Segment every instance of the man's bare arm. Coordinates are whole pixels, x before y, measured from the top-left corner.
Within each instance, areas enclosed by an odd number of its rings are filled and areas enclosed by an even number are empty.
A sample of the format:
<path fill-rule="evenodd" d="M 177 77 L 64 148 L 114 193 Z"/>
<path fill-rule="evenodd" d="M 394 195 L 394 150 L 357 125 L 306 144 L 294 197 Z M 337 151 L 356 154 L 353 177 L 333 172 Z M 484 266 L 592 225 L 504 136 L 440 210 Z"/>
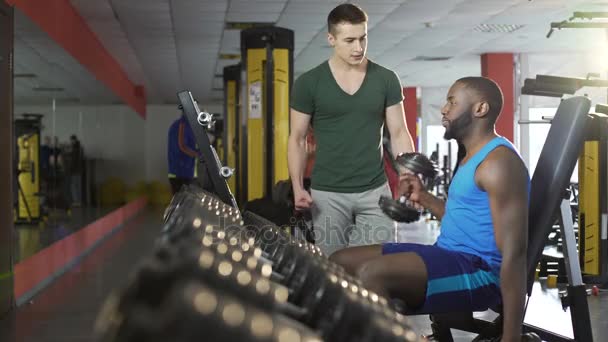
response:
<path fill-rule="evenodd" d="M 439 221 L 442 219 L 445 213 L 445 201 L 435 196 L 428 192 L 426 192 L 422 197 L 421 202 L 422 206 L 430 211 L 432 215 L 436 217 Z"/>
<path fill-rule="evenodd" d="M 524 311 L 526 287 L 526 266 L 528 223 L 528 172 L 520 158 L 512 151 L 505 147 L 499 147 L 488 155 L 479 167 L 476 173 L 476 181 L 479 186 L 488 193 L 494 227 L 496 242 L 502 256 L 502 261 L 500 273 L 500 281 L 503 303 L 503 341 L 520 341 Z"/>
<path fill-rule="evenodd" d="M 290 118 L 290 134 L 288 140 L 288 167 L 290 176 L 294 190 L 304 190 L 303 183 L 304 170 L 305 170 L 307 158 L 306 149 L 306 137 L 311 117 L 310 115 L 291 109 Z"/>
<path fill-rule="evenodd" d="M 402 101 L 396 104 L 386 108 L 386 124 L 390 134 L 391 142 L 392 155 L 396 157 L 399 153 L 414 152 L 414 146 L 413 141 L 406 124 L 404 111 Z"/>

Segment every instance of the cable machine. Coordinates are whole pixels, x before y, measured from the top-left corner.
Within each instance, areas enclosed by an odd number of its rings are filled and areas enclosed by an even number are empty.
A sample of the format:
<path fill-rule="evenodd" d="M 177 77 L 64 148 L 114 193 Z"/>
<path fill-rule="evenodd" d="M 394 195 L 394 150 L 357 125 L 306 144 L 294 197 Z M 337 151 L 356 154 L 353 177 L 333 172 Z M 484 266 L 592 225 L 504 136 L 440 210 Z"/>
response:
<path fill-rule="evenodd" d="M 289 98 L 293 75 L 293 58 L 294 34 L 292 30 L 278 27 L 257 27 L 241 31 L 241 45 L 245 75 L 243 79 L 244 95 L 242 108 L 244 127 L 242 162 L 243 167 L 239 169 L 244 178 L 242 186 L 243 198 L 249 201 L 270 195 L 272 187 L 279 181 L 289 179 L 287 160 L 287 144 L 289 132 Z"/>

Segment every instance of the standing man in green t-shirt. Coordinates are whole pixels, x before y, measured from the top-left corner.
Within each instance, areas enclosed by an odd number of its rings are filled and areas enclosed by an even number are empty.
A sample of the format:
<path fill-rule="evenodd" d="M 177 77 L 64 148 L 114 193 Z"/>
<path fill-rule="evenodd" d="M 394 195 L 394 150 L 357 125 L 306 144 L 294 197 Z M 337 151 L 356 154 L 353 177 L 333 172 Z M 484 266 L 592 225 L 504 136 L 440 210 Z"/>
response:
<path fill-rule="evenodd" d="M 367 36 L 367 14 L 358 6 L 351 4 L 342 4 L 333 9 L 328 16 L 328 41 L 334 50 L 333 55 L 326 61 L 300 76 L 294 84 L 291 96 L 291 126 L 288 149 L 288 165 L 294 193 L 294 201 L 297 209 L 311 209 L 316 241 L 326 255 L 348 246 L 373 244 L 393 239 L 393 222 L 379 209 L 378 202 L 380 195 L 392 196 L 383 167 L 382 150 L 382 134 L 385 121 L 391 138 L 391 148 L 394 155 L 413 151 L 413 143 L 406 126 L 402 103 L 403 99 L 401 84 L 396 74 L 366 58 Z M 303 174 L 306 162 L 306 133 L 311 122 L 317 143 L 315 162 L 311 178 L 312 197 L 303 187 Z"/>

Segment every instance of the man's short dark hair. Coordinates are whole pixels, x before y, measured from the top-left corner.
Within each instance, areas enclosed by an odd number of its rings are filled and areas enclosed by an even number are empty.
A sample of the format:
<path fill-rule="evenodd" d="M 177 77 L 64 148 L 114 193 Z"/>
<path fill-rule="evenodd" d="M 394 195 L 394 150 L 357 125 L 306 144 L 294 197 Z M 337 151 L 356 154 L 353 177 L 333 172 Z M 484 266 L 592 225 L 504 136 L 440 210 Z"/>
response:
<path fill-rule="evenodd" d="M 341 23 L 345 23 L 356 24 L 364 23 L 368 21 L 368 17 L 366 13 L 358 6 L 350 3 L 346 3 L 337 6 L 329 13 L 327 21 L 328 23 L 328 31 L 332 34 L 336 35 L 336 26 Z"/>
<path fill-rule="evenodd" d="M 503 93 L 497 83 L 490 79 L 485 77 L 465 77 L 457 80 L 456 82 L 464 85 L 468 89 L 475 91 L 480 96 L 480 100 L 488 103 L 490 108 L 489 107 L 488 115 L 493 125 L 495 123 L 502 110 L 503 104 Z"/>

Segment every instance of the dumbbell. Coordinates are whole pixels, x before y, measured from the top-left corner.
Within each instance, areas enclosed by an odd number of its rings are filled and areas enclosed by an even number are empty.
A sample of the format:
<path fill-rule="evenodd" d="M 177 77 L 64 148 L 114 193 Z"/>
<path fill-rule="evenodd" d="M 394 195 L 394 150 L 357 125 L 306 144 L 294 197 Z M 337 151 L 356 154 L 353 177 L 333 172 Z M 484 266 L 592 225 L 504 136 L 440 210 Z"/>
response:
<path fill-rule="evenodd" d="M 218 231 L 224 232 L 225 239 L 235 239 L 239 241 L 244 241 L 261 248 L 265 258 L 271 260 L 276 263 L 280 263 L 283 258 L 283 254 L 287 248 L 297 247 L 302 248 L 313 254 L 321 254 L 319 249 L 307 243 L 294 240 L 291 236 L 270 225 L 262 227 L 244 227 L 240 225 L 226 224 L 222 226 L 216 225 L 209 225 L 208 222 L 213 222 L 218 221 L 213 219 L 208 220 L 209 215 L 199 211 L 197 215 L 195 209 L 184 213 L 180 216 L 169 222 L 172 226 L 163 230 L 164 234 L 160 238 L 161 241 L 166 241 L 173 242 L 183 238 L 190 238 L 189 235 L 198 230 L 211 228 Z M 190 210 L 185 205 L 186 210 Z"/>
<path fill-rule="evenodd" d="M 357 280 L 347 275 L 342 268 L 321 256 L 316 247 L 301 241 L 296 241 L 271 223 L 253 214 L 245 214 L 240 218 L 240 213 L 207 194 L 184 190 L 181 196 L 175 196 L 172 201 L 173 207 L 165 212 L 163 232 L 155 255 L 142 265 L 134 280 L 121 297 L 120 314 L 124 317 L 142 316 L 137 313 L 165 311 L 183 282 L 191 282 L 224 292 L 248 305 L 274 313 L 280 312 L 305 322 L 337 341 L 352 341 L 357 335 L 340 332 L 336 327 L 353 325 L 364 326 L 365 336 L 384 336 L 383 340 L 402 340 L 403 336 L 387 330 L 386 326 L 406 324 L 391 316 L 395 315 L 379 297 L 371 295 L 361 287 Z M 284 276 L 278 283 L 269 276 L 270 264 Z M 254 284 L 262 284 L 268 291 L 260 293 Z M 152 324 L 152 331 L 157 327 L 168 327 L 160 324 Z M 152 315 L 151 322 L 159 322 L 158 316 Z M 326 317 L 334 324 L 328 324 L 321 317 Z M 270 260 L 265 264 L 264 255 Z M 361 321 L 361 317 L 367 317 L 367 321 Z M 286 301 L 286 290 L 290 298 Z M 251 263 L 245 261 L 253 260 L 257 262 Z"/>
<path fill-rule="evenodd" d="M 167 297 L 166 293 L 172 289 L 176 284 L 185 279 L 203 281 L 212 286 L 236 294 L 240 298 L 267 310 L 278 311 L 300 320 L 302 316 L 301 311 L 287 305 L 286 300 L 286 290 L 263 278 L 256 278 L 252 269 L 245 270 L 236 263 L 232 263 L 230 254 L 223 251 L 205 247 L 197 251 L 174 248 L 170 249 L 160 249 L 151 260 L 141 266 L 137 276 L 137 281 L 124 296 L 121 314 L 125 315 L 132 311 L 138 304 L 150 307 L 158 307 Z M 323 289 L 324 295 L 323 300 L 315 301 L 310 299 L 303 308 L 309 317 L 314 314 L 318 315 L 317 320 L 303 319 L 301 320 L 322 331 L 324 335 L 333 336 L 339 333 L 334 330 L 339 321 L 353 319 L 348 317 L 353 309 L 337 308 L 326 301 L 345 303 L 344 296 L 354 292 L 349 292 L 351 287 L 343 285 L 344 281 L 333 275 L 327 289 Z M 308 292 L 312 296 L 321 289 L 320 283 L 315 287 L 311 287 Z M 359 314 L 366 316 L 374 315 L 375 311 L 366 311 Z M 364 296 L 361 296 L 360 303 L 351 305 L 365 306 Z M 326 275 L 319 266 L 319 275 Z M 347 325 L 351 323 L 342 322 Z"/>
<path fill-rule="evenodd" d="M 404 317 L 395 312 L 389 305 L 387 300 L 368 290 L 357 280 L 351 281 L 346 277 L 338 273 L 324 270 L 322 265 L 316 264 L 317 272 L 313 272 L 314 277 L 309 277 L 309 282 L 306 283 L 307 291 L 303 291 L 301 297 L 292 299 L 292 303 L 307 309 L 305 321 L 314 326 L 325 320 L 322 316 L 321 312 L 330 312 L 336 311 L 337 301 L 345 294 L 353 294 L 363 303 L 367 303 L 372 308 L 374 312 L 387 318 L 401 322 Z"/>
<path fill-rule="evenodd" d="M 307 327 L 272 311 L 265 310 L 251 303 L 240 299 L 225 291 L 197 281 L 184 281 L 173 288 L 163 303 L 156 308 L 140 303 L 134 307 L 130 315 L 124 315 L 119 312 L 116 298 L 107 301 L 96 327 L 97 333 L 105 342 L 164 341 L 186 342 L 202 340 L 207 341 L 254 341 L 258 342 L 283 341 L 292 341 L 313 342 L 322 341 L 320 336 Z"/>
<path fill-rule="evenodd" d="M 303 247 L 304 243 L 298 242 L 293 245 L 284 245 L 280 256 L 274 255 L 275 260 L 269 260 L 263 257 L 260 249 L 256 247 L 250 247 L 251 243 L 243 242 L 235 236 L 229 236 L 218 226 L 208 226 L 204 228 L 188 230 L 190 237 L 183 236 L 179 239 L 173 238 L 165 239 L 166 245 L 187 250 L 203 246 L 216 248 L 223 247 L 223 254 L 240 253 L 243 259 L 253 256 L 259 259 L 259 265 L 268 264 L 272 266 L 272 279 L 288 287 L 290 291 L 290 297 L 298 298 L 301 292 L 311 286 L 309 278 L 314 278 L 314 272 L 323 272 L 328 269 L 346 276 L 342 267 L 311 251 Z M 314 269 L 312 263 L 320 265 Z M 354 281 L 349 275 L 349 281 Z"/>
<path fill-rule="evenodd" d="M 278 273 L 282 279 L 278 279 L 278 281 L 288 287 L 290 291 L 290 301 L 296 304 L 302 304 L 301 296 L 303 292 L 312 288 L 319 283 L 317 279 L 323 276 L 324 273 L 331 272 L 350 283 L 360 286 L 359 280 L 345 273 L 344 269 L 340 266 L 324 258 L 314 254 L 314 251 L 307 250 L 301 246 L 290 246 L 283 248 L 283 261 L 272 261 L 273 269 L 273 273 Z M 224 244 L 224 252 L 229 254 L 248 244 L 239 244 L 239 239 L 233 236 L 227 242 L 228 236 L 224 234 L 220 227 L 208 226 L 203 229 L 189 230 L 191 237 L 183 239 L 183 243 L 191 248 L 194 248 L 202 244 L 208 247 L 215 243 Z M 303 244 L 301 241 L 297 244 Z M 251 249 L 247 252 L 251 253 Z M 260 257 L 259 253 L 256 257 Z"/>
<path fill-rule="evenodd" d="M 120 308 L 121 314 L 128 314 L 136 304 L 141 304 L 156 307 L 165 300 L 168 292 L 179 283 L 186 280 L 196 280 L 233 294 L 241 299 L 268 310 L 280 312 L 297 319 L 303 316 L 305 310 L 288 302 L 289 290 L 284 286 L 269 279 L 271 269 L 267 264 L 260 267 L 255 257 L 245 258 L 237 251 L 226 253 L 225 245 L 217 245 L 218 249 L 206 247 L 184 249 L 174 246 L 170 248 L 159 248 L 153 256 L 147 259 L 138 269 L 133 280 L 123 292 Z"/>
<path fill-rule="evenodd" d="M 394 320 L 387 316 L 377 314 L 373 306 L 363 301 L 352 292 L 347 296 L 348 302 L 345 309 L 345 314 L 337 324 L 332 335 L 327 340 L 343 340 L 347 341 L 352 340 L 361 335 L 364 341 L 392 341 L 417 341 L 419 336 L 406 324 L 405 320 L 401 321 Z"/>
<path fill-rule="evenodd" d="M 280 229 L 272 222 L 260 216 L 248 211 L 243 213 L 243 221 L 246 227 L 259 233 L 262 234 L 262 238 L 264 238 L 264 234 L 275 233 L 283 240 L 298 242 L 301 242 L 306 249 L 313 251 L 317 254 L 323 255 L 319 247 L 305 241 L 295 240 L 291 235 L 284 231 Z M 272 245 L 272 239 L 266 239 L 268 244 Z"/>
<path fill-rule="evenodd" d="M 214 229 L 226 231 L 226 239 L 234 237 L 241 240 L 246 240 L 251 244 L 250 239 L 252 238 L 256 241 L 256 245 L 262 249 L 264 258 L 269 259 L 280 269 L 283 261 L 294 259 L 291 257 L 286 257 L 286 254 L 294 254 L 291 250 L 295 247 L 306 251 L 314 256 L 320 257 L 327 262 L 326 258 L 322 257 L 322 253 L 318 247 L 304 241 L 297 241 L 287 233 L 279 229 L 271 222 L 252 213 L 246 212 L 242 215 L 244 220 L 250 224 L 243 228 L 234 225 L 214 226 L 210 226 Z M 207 221 L 204 217 L 205 213 L 193 216 L 189 213 L 181 216 L 180 218 L 186 217 L 181 224 L 183 227 L 179 229 L 174 228 L 172 233 L 176 236 L 180 234 L 187 235 L 194 230 L 201 229 Z M 337 264 L 331 263 L 334 267 L 339 267 Z M 218 205 L 217 212 L 221 209 Z M 205 229 L 209 228 L 208 224 Z M 230 215 L 226 218 L 230 219 Z"/>
<path fill-rule="evenodd" d="M 163 223 L 166 223 L 168 219 L 172 216 L 175 209 L 179 207 L 184 200 L 189 196 L 190 192 L 184 188 L 184 189 L 179 191 L 175 194 L 173 196 L 170 202 L 166 208 L 163 214 Z"/>
<path fill-rule="evenodd" d="M 265 307 L 271 307 L 276 303 L 283 303 L 287 301 L 289 291 L 283 286 L 271 281 L 268 277 L 271 271 L 269 266 L 259 268 L 254 259 L 234 261 L 234 255 L 223 255 L 211 249 L 201 248 L 197 250 L 159 249 L 153 257 L 147 259 L 138 269 L 134 280 L 125 291 L 125 305 L 134 302 L 145 302 L 151 305 L 157 304 L 175 284 L 184 279 L 197 279 L 217 287 L 226 289 L 246 296 L 260 306 Z"/>
<path fill-rule="evenodd" d="M 395 200 L 387 196 L 381 196 L 378 203 L 383 212 L 388 216 L 394 221 L 407 223 L 414 222 L 420 219 L 420 212 L 416 209 L 411 207 L 406 204 L 406 200 L 403 195 L 399 200 Z"/>
<path fill-rule="evenodd" d="M 179 244 L 164 249 L 160 248 L 155 255 L 155 262 L 150 265 L 144 265 L 138 274 L 138 287 L 133 286 L 135 293 L 140 292 L 139 297 L 126 295 L 125 303 L 146 302 L 151 306 L 166 297 L 164 293 L 173 287 L 170 281 L 174 284 L 183 279 L 197 279 L 231 292 L 238 293 L 239 297 L 266 309 L 279 310 L 291 317 L 296 318 L 323 332 L 323 335 L 331 336 L 338 334 L 335 330 L 336 323 L 342 320 L 349 321 L 348 315 L 353 308 L 340 310 L 331 302 L 345 303 L 344 297 L 352 289 L 349 283 L 332 273 L 328 285 L 321 281 L 313 281 L 307 284 L 309 298 L 302 307 L 308 318 L 303 320 L 302 311 L 284 304 L 284 300 L 278 303 L 275 295 L 263 296 L 249 288 L 241 288 L 241 283 L 237 285 L 234 278 L 218 277 L 212 278 L 213 272 L 206 272 L 201 265 L 211 265 L 213 259 L 213 266 L 208 270 L 215 270 L 218 275 L 222 266 L 226 269 L 234 256 L 227 251 L 227 244 L 223 242 L 219 244 L 206 246 L 204 242 L 198 251 L 194 253 L 191 245 L 181 249 Z M 311 264 L 316 266 L 316 275 L 326 278 L 328 265 L 313 259 L 308 270 L 313 273 Z M 378 296 L 372 301 L 373 295 L 356 297 L 362 302 L 356 305 L 364 307 L 374 302 L 379 302 Z M 366 311 L 360 314 L 367 316 L 377 315 L 379 311 L 378 307 L 373 311 Z M 234 263 L 230 268 L 233 274 L 237 274 L 243 271 Z M 315 301 L 314 297 L 322 292 L 322 297 Z M 316 321 L 311 319 L 312 315 L 317 315 Z M 182 240 L 183 245 L 190 240 Z M 280 293 L 275 290 L 268 293 Z M 284 290 L 281 298 L 285 298 Z M 383 311 L 388 311 L 385 306 Z M 254 272 L 253 267 L 249 271 Z M 391 315 L 385 315 L 385 319 Z"/>
<path fill-rule="evenodd" d="M 307 284 L 311 286 L 303 292 L 309 295 L 309 301 L 299 303 L 303 311 L 288 305 L 283 301 L 272 305 L 272 295 L 263 303 L 267 309 L 273 308 L 291 317 L 298 319 L 312 327 L 323 331 L 323 336 L 341 336 L 342 332 L 337 332 L 337 326 L 353 324 L 353 317 L 367 317 L 378 316 L 387 321 L 399 325 L 404 325 L 405 321 L 399 321 L 394 318 L 398 316 L 387 307 L 380 305 L 381 299 L 373 294 L 365 295 L 358 295 L 366 290 L 357 291 L 352 289 L 353 283 L 346 284 L 344 280 L 333 274 L 327 283 L 320 282 Z M 341 301 L 342 305 L 350 305 L 349 307 L 340 309 L 330 305 L 326 300 Z M 321 264 L 313 261 L 308 265 L 318 265 L 316 274 L 322 276 L 328 275 L 323 270 Z M 244 289 L 238 295 L 245 297 L 256 296 L 255 292 Z M 351 341 L 356 334 L 345 336 L 341 339 L 333 338 L 329 340 L 344 341 Z M 228 283 L 228 278 L 216 283 L 216 287 L 222 284 L 227 288 L 232 288 Z M 310 318 L 313 312 L 319 314 L 316 321 L 302 317 L 302 313 Z M 334 324 L 318 324 L 318 319 L 324 317 Z M 321 291 L 326 295 L 320 300 L 310 299 L 318 296 Z M 210 258 L 209 250 L 204 250 L 201 255 Z M 347 301 L 344 296 L 352 296 Z M 367 323 L 357 321 L 358 325 Z M 259 302 L 252 298 L 251 302 Z M 221 254 L 215 257 L 222 258 Z"/>
<path fill-rule="evenodd" d="M 271 260 L 277 265 L 281 265 L 283 261 L 289 259 L 284 256 L 290 249 L 295 247 L 306 250 L 308 253 L 320 256 L 321 253 L 319 248 L 307 242 L 301 241 L 297 241 L 288 234 L 277 228 L 270 222 L 251 214 L 245 217 L 253 217 L 257 224 L 244 227 L 237 224 L 232 224 L 236 219 L 235 214 L 226 213 L 224 219 L 231 222 L 228 225 L 224 221 L 224 226 L 211 226 L 226 231 L 226 238 L 234 238 L 247 241 L 251 244 L 250 239 L 253 238 L 256 246 L 259 246 L 262 250 L 266 259 Z M 191 201 L 187 203 L 183 204 L 178 215 L 166 223 L 161 239 L 173 241 L 186 237 L 192 232 L 203 227 L 209 227 L 209 222 L 217 223 L 213 216 L 223 209 L 219 206 L 215 208 L 213 203 L 211 204 L 212 208 L 216 212 L 210 214 L 208 210 L 201 210 L 198 206 L 197 201 Z M 211 216 L 211 220 L 207 219 Z"/>
<path fill-rule="evenodd" d="M 249 213 L 245 213 L 243 218 L 254 224 L 266 238 L 261 238 L 267 243 L 264 245 L 274 247 L 265 249 L 275 268 L 274 271 L 287 277 L 286 285 L 297 294 L 294 296 L 297 297 L 298 290 L 302 288 L 309 274 L 312 274 L 311 278 L 314 278 L 314 271 L 308 272 L 309 264 L 308 260 L 310 257 L 309 253 L 303 253 L 302 249 L 306 250 L 314 255 L 317 249 L 303 248 L 311 245 L 304 242 L 295 242 L 290 239 L 290 235 L 279 230 L 273 233 L 274 224 L 254 214 Z M 329 262 L 324 258 L 322 258 L 324 269 L 336 271 L 341 276 L 348 277 L 350 282 L 357 283 L 357 280 L 344 273 L 342 268 L 336 264 Z M 222 204 L 217 203 L 210 200 L 208 205 L 212 211 L 216 209 L 216 215 L 222 208 Z M 300 248 L 292 248 L 294 244 Z M 200 227 L 201 223 L 199 219 L 198 226 Z M 206 229 L 211 228 L 208 225 Z M 211 227 L 214 229 L 220 227 Z M 282 259 L 287 262 L 281 262 Z M 200 240 L 200 235 L 197 240 Z M 299 268 L 296 272 L 296 268 Z"/>
<path fill-rule="evenodd" d="M 400 154 L 395 160 L 398 167 L 399 174 L 410 172 L 420 176 L 425 189 L 430 190 L 435 184 L 439 172 L 436 164 L 426 157 L 424 154 L 415 152 Z M 405 222 L 407 223 L 417 221 L 420 217 L 420 212 L 415 208 L 408 206 L 405 196 L 401 196 L 397 201 L 387 196 L 381 196 L 379 200 L 379 205 L 383 212 L 393 220 L 399 222 Z"/>
<path fill-rule="evenodd" d="M 183 238 L 179 240 L 168 240 L 158 243 L 158 247 L 167 249 L 176 250 L 180 253 L 187 253 L 193 250 L 197 250 L 201 248 L 205 248 L 209 249 L 215 253 L 220 254 L 232 260 L 237 263 L 240 263 L 251 269 L 251 271 L 259 273 L 278 283 L 282 283 L 284 277 L 276 272 L 273 268 L 273 262 L 263 257 L 261 249 L 252 244 L 252 242 L 244 242 L 235 237 L 227 238 L 224 232 L 215 230 L 210 225 L 206 229 L 202 229 L 190 232 L 190 238 Z M 270 270 L 272 272 L 267 274 L 264 269 Z"/>
<path fill-rule="evenodd" d="M 264 252 L 272 256 L 277 253 L 281 253 L 284 246 L 297 242 L 291 235 L 278 228 L 271 222 L 261 217 L 249 212 L 244 212 L 242 218 L 237 210 L 223 203 L 213 196 L 205 193 L 197 194 L 186 191 L 181 191 L 181 197 L 177 196 L 173 198 L 180 201 L 173 209 L 169 210 L 165 218 L 165 226 L 163 229 L 163 234 L 170 234 L 173 230 L 177 230 L 175 221 L 181 219 L 185 216 L 199 215 L 199 226 L 202 218 L 204 224 L 211 224 L 224 226 L 226 229 L 244 225 L 244 232 L 249 233 L 259 241 Z M 321 254 L 320 248 L 307 242 L 303 246 L 303 247 L 318 254 Z"/>
<path fill-rule="evenodd" d="M 404 317 L 391 312 L 389 308 L 376 305 L 379 301 L 379 296 L 363 296 L 359 293 L 367 290 L 354 290 L 335 276 L 330 276 L 330 281 L 324 284 L 321 298 L 315 305 L 311 306 L 304 319 L 305 323 L 319 331 L 326 341 L 376 341 L 372 339 L 362 339 L 362 336 L 382 336 L 382 341 L 411 340 L 416 340 L 416 334 L 412 334 Z M 385 330 L 386 326 L 394 327 L 398 326 L 402 328 L 391 332 Z M 320 290 L 316 290 L 316 295 L 318 298 Z M 378 326 L 377 322 L 383 322 Z"/>

